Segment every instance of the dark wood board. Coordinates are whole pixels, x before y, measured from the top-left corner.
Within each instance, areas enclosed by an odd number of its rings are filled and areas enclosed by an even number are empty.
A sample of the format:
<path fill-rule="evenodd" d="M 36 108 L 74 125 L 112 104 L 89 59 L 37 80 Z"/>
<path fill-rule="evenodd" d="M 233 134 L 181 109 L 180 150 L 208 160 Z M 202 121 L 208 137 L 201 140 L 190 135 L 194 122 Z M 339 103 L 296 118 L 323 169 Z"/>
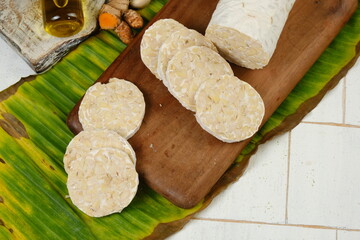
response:
<path fill-rule="evenodd" d="M 141 60 L 139 51 L 143 30 L 135 39 L 101 76 L 98 81 L 107 82 L 110 77 L 124 78 L 136 84 L 143 93 L 146 101 L 146 114 L 140 130 L 129 140 L 137 155 L 137 169 L 141 177 L 149 186 L 179 207 L 188 208 L 192 207 L 202 200 L 228 168 L 250 140 L 230 144 L 221 142 L 203 130 L 196 121 L 193 113 L 182 107 L 178 102 L 167 90 L 165 86 L 150 73 Z M 277 49 L 268 66 L 261 70 L 250 70 L 232 65 L 235 75 L 251 84 L 260 94 L 264 98 L 266 112 L 263 123 L 269 118 L 309 69 L 334 38 L 356 9 L 358 0 L 297 0 L 286 24 L 279 40 Z M 148 25 L 161 18 L 174 18 L 188 27 L 204 33 L 218 0 L 199 0 L 195 1 L 187 0 L 171 0 Z M 68 126 L 75 134 L 82 130 L 77 114 L 79 102 L 68 116 Z"/>

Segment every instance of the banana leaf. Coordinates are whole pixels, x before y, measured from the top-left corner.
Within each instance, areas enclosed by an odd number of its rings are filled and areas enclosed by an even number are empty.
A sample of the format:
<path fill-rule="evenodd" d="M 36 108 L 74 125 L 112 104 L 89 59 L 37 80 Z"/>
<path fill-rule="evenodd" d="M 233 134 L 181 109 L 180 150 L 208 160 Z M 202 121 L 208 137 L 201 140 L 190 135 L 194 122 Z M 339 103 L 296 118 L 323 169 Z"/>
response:
<path fill-rule="evenodd" d="M 246 167 L 249 158 L 256 150 L 257 146 L 275 135 L 288 130 L 295 126 L 318 103 L 328 90 L 335 86 L 339 80 L 353 64 L 358 55 L 358 44 L 360 40 L 360 7 L 335 39 L 301 81 L 243 151 L 205 199 L 192 209 L 180 209 L 145 185 L 140 185 L 138 193 L 132 203 L 120 214 L 115 214 L 101 218 L 90 218 L 75 207 L 67 195 L 66 178 L 62 160 L 67 145 L 74 136 L 69 130 L 66 124 L 67 115 L 89 87 L 126 47 L 112 31 L 103 31 L 93 36 L 80 45 L 47 72 L 37 76 L 23 79 L 13 86 L 0 93 L 0 239 L 162 239 L 180 229 L 197 212 L 206 207 L 221 190 L 240 176 Z M 157 13 L 167 0 L 153 0 L 151 4 L 140 12 L 147 22 Z"/>

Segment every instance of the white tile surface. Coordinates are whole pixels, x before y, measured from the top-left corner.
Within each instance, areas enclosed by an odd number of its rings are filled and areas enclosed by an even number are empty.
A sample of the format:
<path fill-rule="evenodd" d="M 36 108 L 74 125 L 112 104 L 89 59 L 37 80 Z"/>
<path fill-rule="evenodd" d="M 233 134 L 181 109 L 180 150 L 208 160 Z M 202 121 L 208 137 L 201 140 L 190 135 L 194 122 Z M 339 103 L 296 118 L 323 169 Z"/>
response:
<path fill-rule="evenodd" d="M 356 64 L 348 73 L 346 77 L 346 106 L 345 123 L 350 124 L 356 125 L 360 125 L 360 83 L 359 85 L 360 79 L 360 60 L 359 58 Z"/>
<path fill-rule="evenodd" d="M 302 121 L 315 122 L 322 122 L 339 123 L 343 123 L 343 106 L 342 101 L 343 95 L 344 79 L 342 79 L 335 88 L 328 92 L 321 101 Z"/>
<path fill-rule="evenodd" d="M 0 37 L 0 91 L 12 85 L 17 82 L 23 77 L 35 74 L 35 73 L 19 55 Z"/>
<path fill-rule="evenodd" d="M 360 129 L 354 128 L 345 128 L 341 126 L 331 126 L 302 124 L 292 132 L 291 139 L 289 200 L 288 205 L 288 222 L 296 224 L 330 226 L 341 229 L 337 231 L 337 240 L 360 240 L 360 231 L 344 231 L 340 228 L 355 229 L 360 229 Z M 286 206 L 288 133 L 271 141 L 260 147 L 259 152 L 253 157 L 245 176 L 222 193 L 214 201 L 200 216 L 206 218 L 230 219 L 274 223 L 284 223 Z M 200 240 L 205 239 L 237 239 L 262 240 L 273 239 L 280 240 L 284 239 L 295 240 L 299 239 L 314 240 L 336 240 L 336 230 L 332 230 L 249 223 L 193 220 L 180 232 L 169 239 L 175 240 L 180 239 Z M 345 123 L 360 126 L 360 59 L 346 77 L 346 93 L 343 97 L 343 79 L 336 88 L 327 94 L 323 100 L 303 121 L 342 123 L 342 117 L 343 111 L 342 100 L 345 96 Z M 33 70 L 0 38 L 0 91 L 15 83 L 22 77 L 34 74 Z"/>
<path fill-rule="evenodd" d="M 168 238 L 170 240 L 244 240 L 336 240 L 336 230 L 317 229 L 298 227 L 281 226 L 252 224 L 244 223 L 218 222 L 197 220 L 193 220 L 185 226 L 183 230 Z"/>
<path fill-rule="evenodd" d="M 360 128 L 352 128 L 307 124 L 301 124 L 292 131 L 290 161 L 289 199 L 288 206 L 288 222 L 292 224 L 320 225 L 345 228 L 360 229 L 360 132 Z"/>
<path fill-rule="evenodd" d="M 360 240 L 360 231 L 344 231 L 338 230 L 338 235 L 337 233 L 338 237 L 337 240 Z"/>
<path fill-rule="evenodd" d="M 214 200 L 210 206 L 198 215 L 207 218 L 233 219 L 242 220 L 258 221 L 274 223 L 284 223 L 285 219 L 285 209 L 286 193 L 287 173 L 288 151 L 288 134 L 284 134 L 273 139 L 270 143 L 260 146 L 258 152 L 252 157 L 248 168 L 244 176 L 242 177 Z"/>

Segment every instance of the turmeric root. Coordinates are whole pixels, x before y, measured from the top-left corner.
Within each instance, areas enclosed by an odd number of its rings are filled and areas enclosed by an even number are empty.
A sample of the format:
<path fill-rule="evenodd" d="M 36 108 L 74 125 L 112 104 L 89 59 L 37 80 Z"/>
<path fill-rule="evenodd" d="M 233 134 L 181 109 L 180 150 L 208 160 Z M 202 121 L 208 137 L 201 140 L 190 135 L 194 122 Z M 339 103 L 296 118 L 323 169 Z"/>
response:
<path fill-rule="evenodd" d="M 143 27 L 143 20 L 140 14 L 134 10 L 130 9 L 129 9 L 124 12 L 124 20 L 133 28 L 137 29 Z"/>
<path fill-rule="evenodd" d="M 110 0 L 108 4 L 109 5 L 123 12 L 127 10 L 128 10 L 129 5 L 130 1 L 128 0 Z"/>
<path fill-rule="evenodd" d="M 102 30 L 103 29 L 115 29 L 120 23 L 120 21 L 121 11 L 107 4 L 104 4 L 101 9 L 100 11 L 99 18 L 99 24 Z"/>
<path fill-rule="evenodd" d="M 132 31 L 130 27 L 125 21 L 121 21 L 121 23 L 116 27 L 115 31 L 122 42 L 123 41 L 125 44 L 129 44 L 133 39 L 133 35 Z"/>
<path fill-rule="evenodd" d="M 143 25 L 143 20 L 140 14 L 135 11 L 131 9 L 128 9 L 130 0 L 110 0 L 106 5 L 105 3 L 100 11 L 99 18 L 99 24 L 102 29 L 114 29 L 119 38 L 126 44 L 128 44 L 132 41 L 133 37 L 133 33 L 131 28 L 141 28 Z M 124 21 L 121 19 L 124 18 Z"/>

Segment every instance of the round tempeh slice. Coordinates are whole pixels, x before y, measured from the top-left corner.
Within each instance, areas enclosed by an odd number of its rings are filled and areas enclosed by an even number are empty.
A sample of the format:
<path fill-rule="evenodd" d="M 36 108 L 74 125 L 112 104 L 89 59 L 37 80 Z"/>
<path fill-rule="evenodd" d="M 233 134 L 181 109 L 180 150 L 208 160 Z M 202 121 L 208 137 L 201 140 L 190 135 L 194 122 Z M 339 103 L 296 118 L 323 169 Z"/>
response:
<path fill-rule="evenodd" d="M 128 206 L 136 194 L 139 181 L 138 176 L 133 163 L 129 158 L 128 154 L 118 149 L 110 148 L 99 148 L 91 151 L 73 163 L 72 168 L 68 176 L 67 185 L 70 197 L 73 203 L 82 211 L 88 215 L 94 217 L 101 217 L 114 213 L 121 212 L 127 206 Z"/>
<path fill-rule="evenodd" d="M 203 81 L 205 81 L 211 77 L 219 77 L 223 75 L 232 75 L 234 74 L 228 62 L 222 57 L 220 55 L 209 48 L 202 46 L 194 46 L 179 51 L 170 61 L 167 68 L 166 77 L 168 84 L 168 88 L 172 95 L 177 98 L 182 105 L 189 110 L 196 111 L 196 106 L 194 97 L 196 92 Z"/>
<path fill-rule="evenodd" d="M 72 170 L 72 163 L 78 159 L 82 159 L 86 154 L 92 150 L 106 147 L 118 149 L 128 154 L 134 165 L 136 164 L 136 156 L 134 151 L 132 147 L 127 140 L 122 137 L 117 133 L 113 131 L 107 130 L 96 129 L 92 130 L 85 130 L 76 135 L 70 142 L 68 145 L 63 159 L 65 171 L 68 173 Z"/>
<path fill-rule="evenodd" d="M 185 27 L 180 23 L 172 19 L 161 19 L 157 21 L 146 30 L 142 38 L 140 46 L 140 52 L 141 58 L 146 67 L 159 79 L 157 72 L 158 56 L 159 50 L 164 41 L 170 36 L 173 32 Z"/>
<path fill-rule="evenodd" d="M 181 29 L 172 33 L 170 37 L 166 39 L 166 40 L 161 47 L 159 51 L 158 62 L 158 67 L 157 72 L 161 80 L 163 80 L 165 86 L 167 86 L 166 72 L 168 64 L 172 57 L 179 51 L 186 48 L 193 46 L 204 46 L 209 48 L 217 52 L 217 50 L 214 44 L 204 36 L 198 32 L 194 30 L 185 28 L 186 29 Z"/>
<path fill-rule="evenodd" d="M 221 55 L 229 61 L 237 65 L 245 67 L 251 69 L 260 69 L 267 65 L 270 60 L 271 56 L 264 48 L 259 41 L 253 39 L 247 35 L 236 30 L 232 28 L 225 27 L 217 25 L 210 25 L 206 31 L 206 36 L 214 42 L 219 49 Z"/>
<path fill-rule="evenodd" d="M 247 83 L 234 76 L 225 75 L 218 78 L 212 78 L 202 84 L 195 95 L 196 107 L 196 119 L 202 128 L 220 140 L 230 143 L 244 140 L 256 133 L 263 119 L 265 111 L 263 100 L 256 90 Z"/>
<path fill-rule="evenodd" d="M 115 78 L 111 78 L 108 84 L 96 83 L 88 89 L 80 105 L 78 114 L 80 122 L 84 130 L 93 129 L 106 129 L 116 131 L 124 138 L 128 139 L 135 134 L 140 127 L 145 113 L 145 102 L 142 92 L 132 83 L 128 81 Z"/>

